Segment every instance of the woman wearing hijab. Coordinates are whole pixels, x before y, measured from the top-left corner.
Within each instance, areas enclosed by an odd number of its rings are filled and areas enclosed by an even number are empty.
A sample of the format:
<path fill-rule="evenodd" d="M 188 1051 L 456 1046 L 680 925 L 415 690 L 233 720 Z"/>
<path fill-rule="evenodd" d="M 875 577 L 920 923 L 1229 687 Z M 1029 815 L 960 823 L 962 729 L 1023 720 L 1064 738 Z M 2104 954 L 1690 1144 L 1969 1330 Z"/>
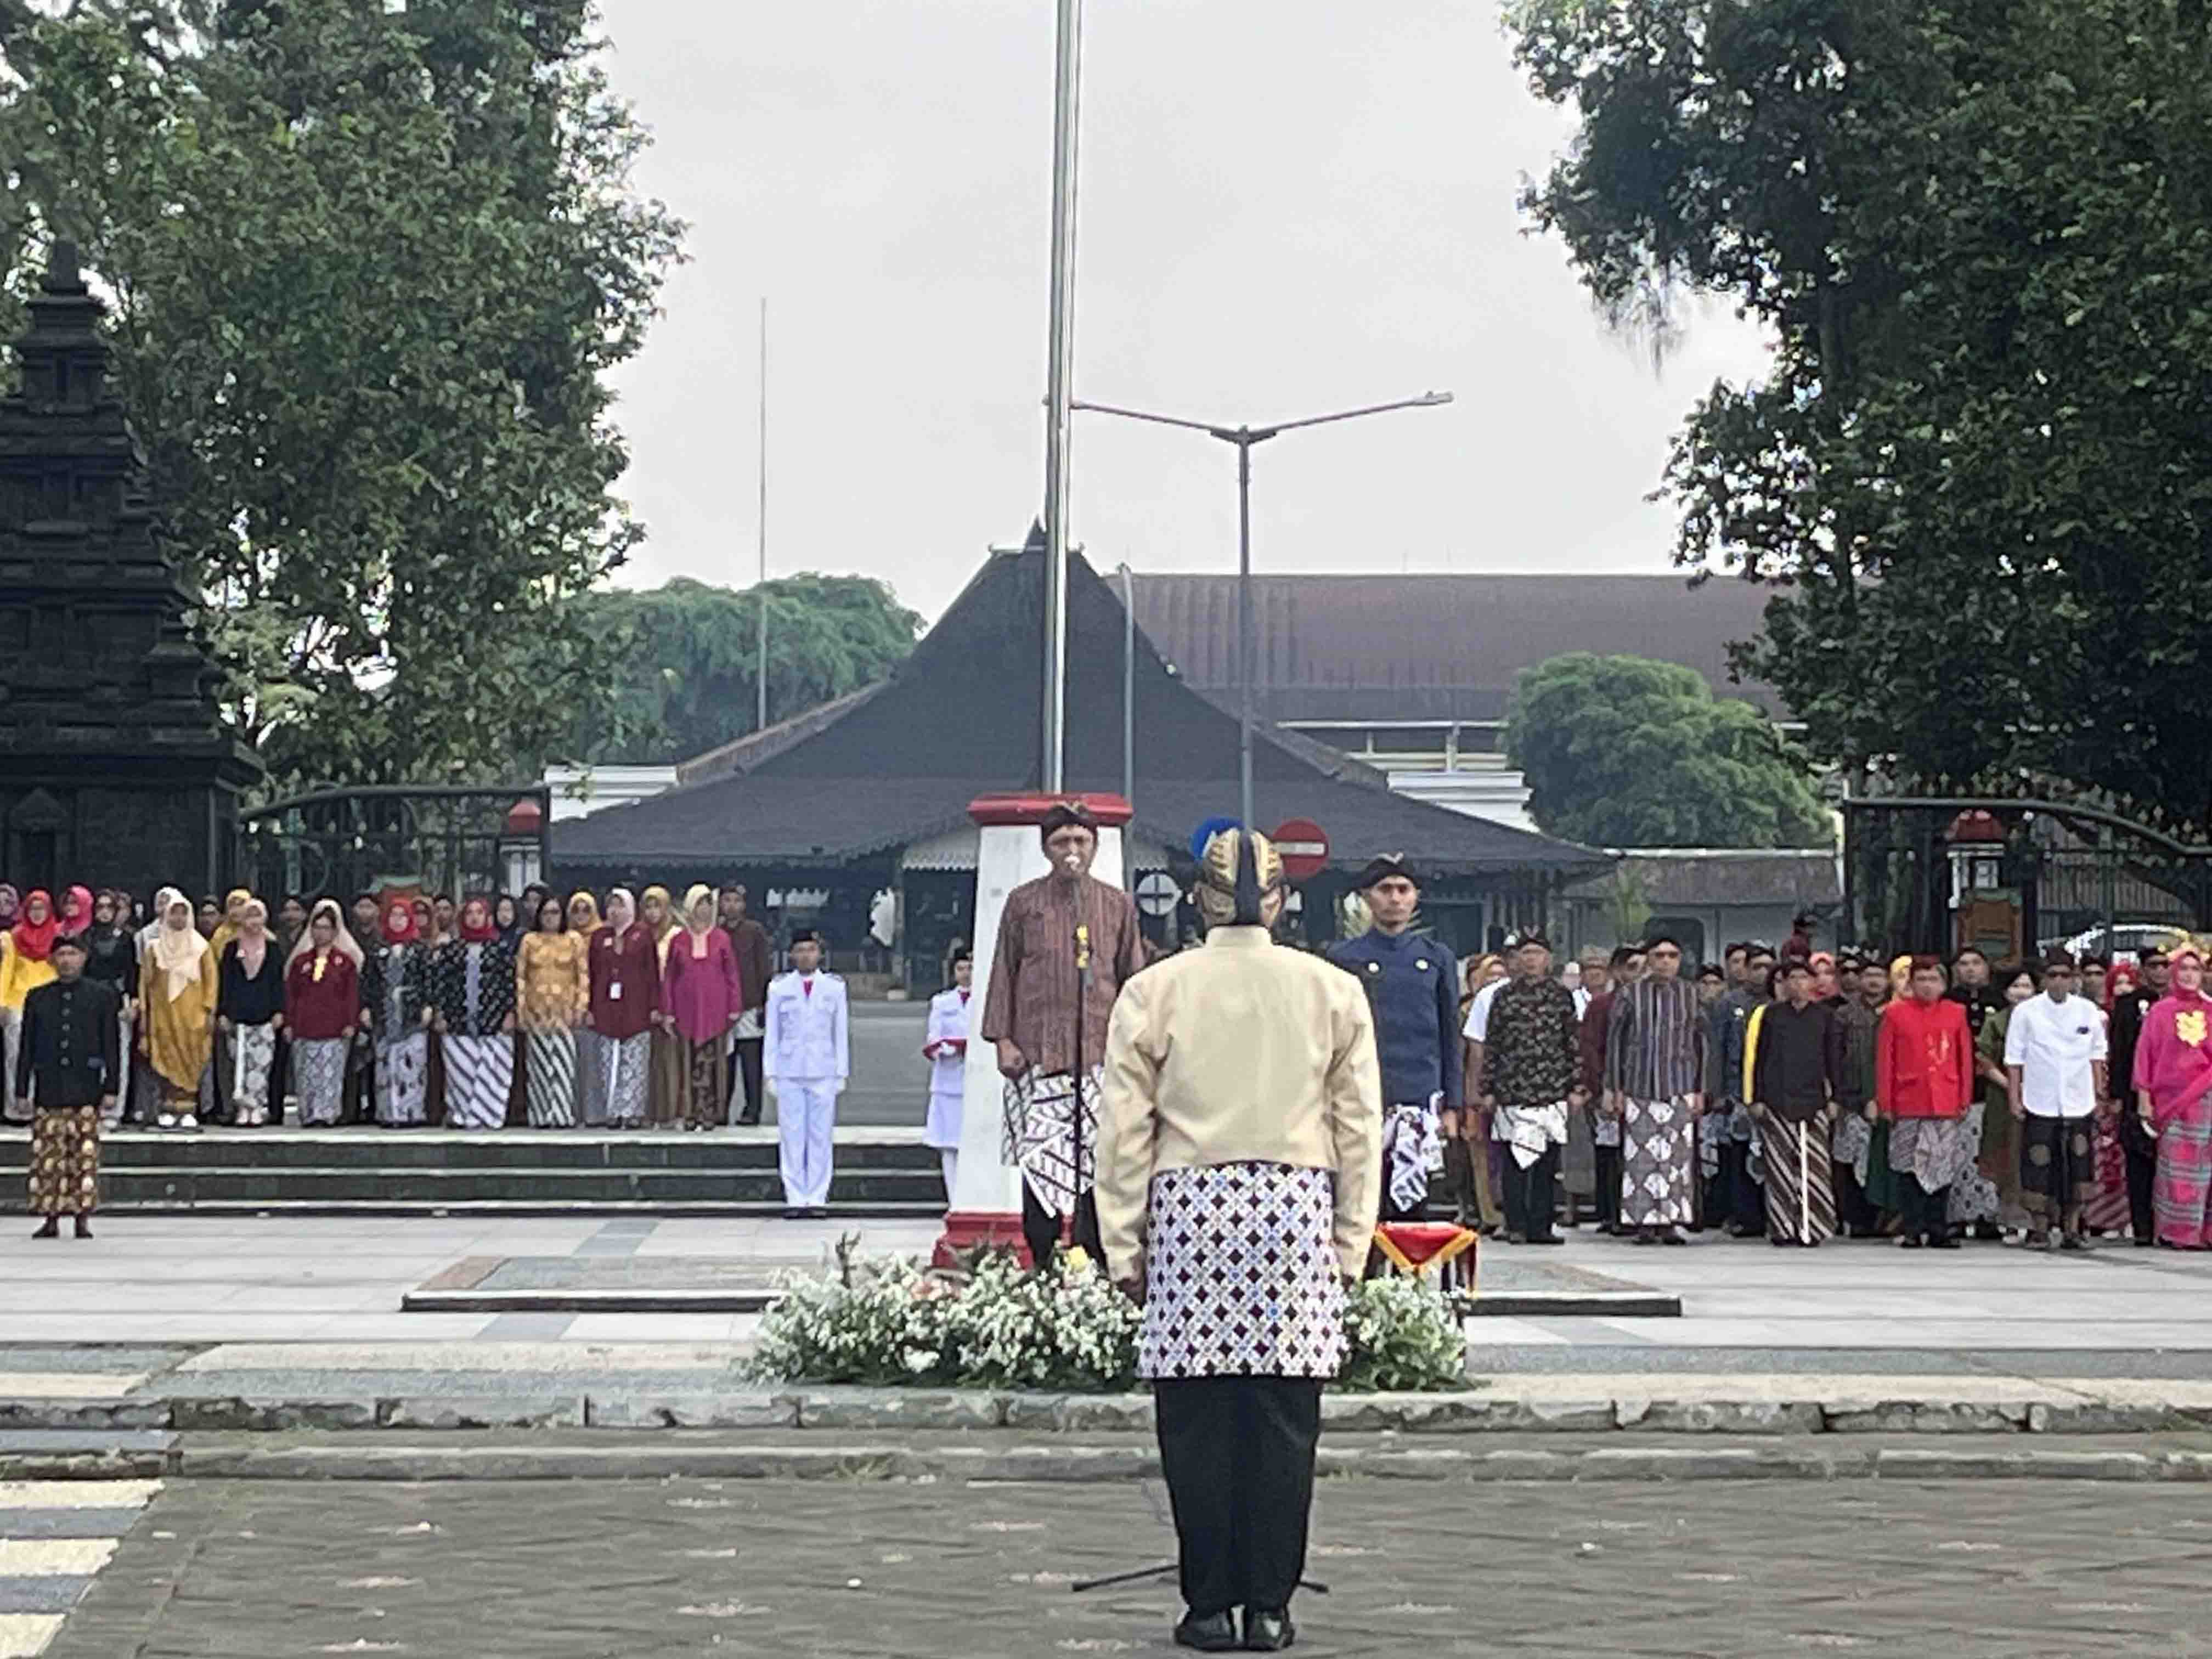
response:
<path fill-rule="evenodd" d="M 132 1052 L 138 987 L 137 955 L 133 933 L 128 925 L 130 911 L 128 896 L 104 890 L 93 900 L 91 924 L 83 935 L 87 953 L 85 978 L 107 986 L 118 997 L 120 1052 L 125 1058 L 124 1073 L 116 1083 L 118 1118 L 135 1117 L 131 1099 L 131 1070 L 127 1058 Z"/>
<path fill-rule="evenodd" d="M 647 1121 L 653 1128 L 687 1124 L 686 1078 L 684 1044 L 665 1012 L 655 1017 L 651 1044 Z M 640 899 L 641 919 L 654 941 L 665 990 L 671 942 L 683 931 L 668 889 L 657 884 L 645 889 Z"/>
<path fill-rule="evenodd" d="M 246 888 L 236 888 L 229 891 L 221 904 L 222 915 L 209 939 L 210 947 L 220 962 L 223 952 L 230 942 L 235 939 L 242 926 L 246 907 L 253 901 L 253 895 Z"/>
<path fill-rule="evenodd" d="M 483 894 L 469 894 L 457 911 L 454 936 L 435 949 L 429 961 L 429 988 L 447 1074 L 447 1125 L 464 1130 L 485 1131 L 504 1127 L 513 1074 L 516 969 L 514 958 L 494 923 L 491 900 Z"/>
<path fill-rule="evenodd" d="M 686 1130 L 713 1130 L 726 1121 L 729 1090 L 726 1057 L 730 1036 L 744 1000 L 735 950 L 726 932 L 718 926 L 714 889 L 700 883 L 686 890 L 684 925 L 672 935 L 664 960 L 662 988 L 664 1036 L 680 1051 L 678 1102 Z"/>
<path fill-rule="evenodd" d="M 285 1002 L 290 1053 L 292 1090 L 299 1103 L 301 1127 L 329 1127 L 339 1122 L 348 1057 L 362 1013 L 360 973 L 363 953 L 345 926 L 342 910 L 334 899 L 323 898 L 313 907 L 306 928 L 289 955 L 285 978 Z"/>
<path fill-rule="evenodd" d="M 368 957 L 362 971 L 363 1022 L 374 1031 L 377 1122 L 386 1127 L 419 1127 L 427 1122 L 429 1012 L 425 1003 L 427 962 L 416 908 L 405 897 L 395 896 L 384 902 L 381 914 L 381 948 Z"/>
<path fill-rule="evenodd" d="M 570 896 L 566 910 L 568 933 L 578 940 L 586 977 L 584 1002 L 576 1031 L 576 1121 L 586 1127 L 604 1127 L 606 1121 L 606 1074 L 602 1039 L 590 1019 L 590 957 L 592 944 L 605 926 L 596 897 L 587 890 L 580 890 Z"/>
<path fill-rule="evenodd" d="M 60 908 L 57 930 L 57 938 L 81 938 L 92 925 L 94 898 L 90 890 L 82 884 L 71 884 L 65 892 Z"/>
<path fill-rule="evenodd" d="M 1979 1149 L 1978 1166 L 1964 1172 L 1952 1188 L 1947 1215 L 1953 1226 L 1967 1225 L 1982 1239 L 2001 1237 L 2016 1244 L 2028 1237 L 2028 1216 L 2021 1194 L 2021 1127 L 2012 1116 L 2004 1062 L 2005 1048 L 2014 1010 L 2040 994 L 2039 975 L 2033 964 L 2003 963 L 1993 976 L 1992 984 L 2004 1002 L 1984 1016 L 1976 1042 L 1977 1100 L 1969 1109 L 1967 1133 Z"/>
<path fill-rule="evenodd" d="M 2212 1000 L 2203 995 L 2203 957 L 2192 945 L 2172 952 L 2172 988 L 2147 1016 L 2136 1052 L 2133 1082 L 2138 1109 L 2157 1143 L 2157 1166 L 2152 1197 L 2159 1244 L 2193 1251 L 2212 1249 Z"/>
<path fill-rule="evenodd" d="M 192 902 L 176 889 L 165 887 L 157 896 L 152 940 L 142 954 L 140 1051 L 149 1061 L 158 1095 L 157 1127 L 197 1130 L 200 1085 L 210 1066 L 213 1024 L 220 986 L 216 959 L 196 927 Z"/>
<path fill-rule="evenodd" d="M 278 1033 L 283 1024 L 285 973 L 282 950 L 270 931 L 267 908 L 259 899 L 249 897 L 239 909 L 237 930 L 219 955 L 218 1055 L 228 1091 L 232 1122 L 238 1127 L 264 1127 L 268 1124 Z M 276 1115 L 280 1127 L 283 1117 L 280 1097 Z"/>
<path fill-rule="evenodd" d="M 20 1121 L 31 1116 L 28 1106 L 15 1093 L 16 1060 L 21 1038 L 24 1003 L 30 992 L 54 980 L 58 975 L 50 958 L 54 940 L 59 936 L 59 922 L 47 891 L 33 889 L 21 901 L 20 912 L 7 934 L 4 955 L 0 955 L 0 1021 L 4 1021 L 6 1077 L 0 1080 L 0 1098 L 6 1101 L 8 1118 Z"/>
<path fill-rule="evenodd" d="M 635 900 L 628 890 L 617 887 L 608 895 L 605 926 L 591 938 L 589 949 L 592 978 L 590 1028 L 599 1038 L 596 1062 L 604 1077 L 596 1098 L 603 1103 L 605 1127 L 642 1127 L 647 1115 L 652 1033 L 659 1008 L 659 950 L 648 930 L 638 918 Z M 586 1095 L 587 1111 L 594 1096 Z"/>
<path fill-rule="evenodd" d="M 2124 1237 L 2130 1232 L 2131 1215 L 2127 1178 L 2127 1158 L 2120 1132 L 2130 1080 L 2108 1067 L 2108 1101 L 2101 1102 L 2093 1126 L 2094 1187 L 2083 1208 L 2082 1226 L 2091 1234 Z M 2112 1011 L 2141 981 L 2134 965 L 2121 962 L 2109 969 L 2099 1008 L 2106 1022 L 2108 1046 L 2112 1037 Z"/>
<path fill-rule="evenodd" d="M 545 893 L 533 915 L 534 929 L 524 936 L 516 969 L 518 1022 L 524 1036 L 528 1121 L 532 1127 L 570 1127 L 576 1121 L 577 1030 L 588 1006 L 589 982 L 585 938 L 566 928 L 567 912 L 559 898 Z"/>

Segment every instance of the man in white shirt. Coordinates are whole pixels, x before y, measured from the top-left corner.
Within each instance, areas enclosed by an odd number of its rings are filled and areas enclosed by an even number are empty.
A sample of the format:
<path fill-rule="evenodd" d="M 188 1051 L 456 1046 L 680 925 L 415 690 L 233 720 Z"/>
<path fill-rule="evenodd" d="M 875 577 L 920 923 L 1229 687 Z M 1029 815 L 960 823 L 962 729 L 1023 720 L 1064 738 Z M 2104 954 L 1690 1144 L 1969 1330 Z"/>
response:
<path fill-rule="evenodd" d="M 2076 965 L 2069 953 L 2055 950 L 2046 957 L 2042 974 L 2043 994 L 2017 1005 L 2010 1013 L 2004 1057 L 2012 1115 L 2022 1123 L 2021 1198 L 2033 1224 L 2045 1235 L 2045 1249 L 2079 1251 L 2088 1248 L 2081 1231 L 2082 1206 L 2095 1187 L 2091 1122 L 2106 1093 L 2107 1035 L 2103 1011 L 2074 993 Z"/>
<path fill-rule="evenodd" d="M 777 1103 L 781 1176 L 787 1201 L 786 1219 L 825 1218 L 832 1176 L 832 1150 L 836 1104 L 849 1074 L 848 1011 L 845 984 L 836 975 L 820 970 L 821 945 L 813 931 L 801 930 L 793 934 L 790 953 L 793 969 L 772 981 L 768 993 L 764 1057 L 764 1081 Z"/>

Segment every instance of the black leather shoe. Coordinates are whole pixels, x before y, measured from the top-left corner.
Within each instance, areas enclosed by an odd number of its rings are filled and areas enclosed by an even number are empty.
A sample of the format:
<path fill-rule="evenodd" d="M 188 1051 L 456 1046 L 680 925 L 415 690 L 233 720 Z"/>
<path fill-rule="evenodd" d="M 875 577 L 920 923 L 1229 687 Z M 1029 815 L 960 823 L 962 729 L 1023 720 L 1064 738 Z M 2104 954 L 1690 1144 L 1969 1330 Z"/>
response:
<path fill-rule="evenodd" d="M 1187 1616 L 1174 1628 L 1173 1639 L 1176 1646 L 1207 1652 L 1235 1651 L 1240 1645 L 1231 1613 L 1225 1610 L 1202 1617 Z"/>
<path fill-rule="evenodd" d="M 1292 1647 L 1296 1638 L 1296 1631 L 1285 1611 L 1248 1610 L 1245 1616 L 1243 1649 L 1248 1651 L 1279 1651 Z"/>

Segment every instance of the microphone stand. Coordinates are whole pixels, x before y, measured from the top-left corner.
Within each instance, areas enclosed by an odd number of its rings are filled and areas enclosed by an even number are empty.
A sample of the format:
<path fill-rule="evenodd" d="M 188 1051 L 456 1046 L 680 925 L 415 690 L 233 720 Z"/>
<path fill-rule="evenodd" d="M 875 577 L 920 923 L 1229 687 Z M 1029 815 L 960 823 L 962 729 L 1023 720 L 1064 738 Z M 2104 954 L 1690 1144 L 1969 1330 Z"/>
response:
<path fill-rule="evenodd" d="M 1071 1106 L 1072 1164 L 1071 1175 L 1072 1197 L 1068 1226 L 1071 1243 L 1097 1256 L 1099 1244 L 1095 1237 L 1086 1241 L 1083 1222 L 1085 1190 L 1080 1178 L 1085 1141 L 1083 1116 L 1085 1107 L 1084 1085 L 1088 1081 L 1083 1039 L 1092 973 L 1088 926 L 1079 917 L 1073 932 L 1078 988 L 1074 1014 L 1073 1094 Z M 1082 902 L 1079 885 L 1077 902 Z"/>

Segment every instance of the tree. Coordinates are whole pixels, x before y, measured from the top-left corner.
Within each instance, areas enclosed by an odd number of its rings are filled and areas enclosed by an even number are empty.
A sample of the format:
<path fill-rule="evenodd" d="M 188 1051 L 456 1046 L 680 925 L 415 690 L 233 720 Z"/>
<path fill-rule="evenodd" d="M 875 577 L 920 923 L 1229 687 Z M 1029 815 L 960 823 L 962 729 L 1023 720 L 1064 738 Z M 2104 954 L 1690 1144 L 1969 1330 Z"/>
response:
<path fill-rule="evenodd" d="M 1553 658 L 1521 672 L 1508 718 L 1507 754 L 1530 787 L 1529 813 L 1545 831 L 1591 845 L 1637 847 L 1808 847 L 1830 844 L 1833 829 L 1801 761 L 1763 714 L 1748 703 L 1717 699 L 1700 674 L 1686 667 L 1640 658 L 1576 653 Z"/>
<path fill-rule="evenodd" d="M 1738 647 L 1738 665 L 1780 690 L 1824 760 L 1881 765 L 1906 786 L 1965 790 L 2027 775 L 2059 779 L 2178 826 L 2212 825 L 2212 754 L 2199 715 L 2212 588 L 2212 14 L 2202 0 L 1526 0 L 1511 12 L 1519 57 L 1541 96 L 1577 107 L 1581 125 L 1570 150 L 1523 200 L 1536 223 L 1561 235 L 1583 279 L 1610 317 L 1666 328 L 1683 293 L 1723 295 L 1774 329 L 1778 350 L 1763 380 L 1717 386 L 1690 412 L 1662 483 L 1682 512 L 1679 559 L 1779 584 L 1763 638 Z"/>
<path fill-rule="evenodd" d="M 681 227 L 627 184 L 643 134 L 599 71 L 589 0 L 417 0 L 394 14 L 376 0 L 78 0 L 52 17 L 0 0 L 0 252 L 19 287 L 52 236 L 74 235 L 112 301 L 118 383 L 143 441 L 167 536 L 207 601 L 204 621 L 228 674 L 228 703 L 281 786 L 317 780 L 380 783 L 523 772 L 616 678 L 611 649 L 572 603 L 621 564 L 642 532 L 611 492 L 628 460 L 602 374 L 638 350 Z"/>
<path fill-rule="evenodd" d="M 653 591 L 594 593 L 577 601 L 586 632 L 613 643 L 623 665 L 613 697 L 575 723 L 568 739 L 568 752 L 590 760 L 667 763 L 690 758 L 755 729 L 760 586 L 737 592 L 679 577 Z M 922 623 L 919 615 L 899 605 L 890 586 L 874 579 L 807 574 L 768 581 L 769 720 L 782 720 L 881 679 L 912 649 Z"/>

